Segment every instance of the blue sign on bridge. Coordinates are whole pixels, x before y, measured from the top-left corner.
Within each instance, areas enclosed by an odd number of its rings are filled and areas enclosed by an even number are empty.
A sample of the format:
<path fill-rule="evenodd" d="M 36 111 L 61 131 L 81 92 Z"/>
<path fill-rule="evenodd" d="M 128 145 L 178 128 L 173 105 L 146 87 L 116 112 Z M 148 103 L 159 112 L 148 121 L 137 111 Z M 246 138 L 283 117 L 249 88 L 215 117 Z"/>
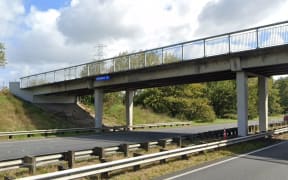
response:
<path fill-rule="evenodd" d="M 106 76 L 100 76 L 96 77 L 96 81 L 103 81 L 110 80 L 110 76 L 108 75 L 104 75 Z"/>

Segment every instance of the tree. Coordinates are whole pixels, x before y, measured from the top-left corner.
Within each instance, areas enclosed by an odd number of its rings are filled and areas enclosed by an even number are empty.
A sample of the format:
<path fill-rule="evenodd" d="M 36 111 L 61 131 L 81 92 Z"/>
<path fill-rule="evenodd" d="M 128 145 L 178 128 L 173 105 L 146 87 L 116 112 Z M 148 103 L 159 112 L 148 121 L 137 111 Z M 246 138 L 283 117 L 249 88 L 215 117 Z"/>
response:
<path fill-rule="evenodd" d="M 277 88 L 276 83 L 273 83 L 273 79 L 270 79 L 269 82 L 269 88 L 268 105 L 269 115 L 277 115 L 283 113 L 283 109 L 280 104 L 280 100 L 281 100 L 279 93 L 279 89 Z"/>
<path fill-rule="evenodd" d="M 6 62 L 7 63 L 5 54 L 5 50 L 4 43 L 3 45 L 0 41 L 0 66 L 5 66 Z"/>
<path fill-rule="evenodd" d="M 275 81 L 275 89 L 276 87 L 279 91 L 280 100 L 280 104 L 283 109 L 283 111 L 288 111 L 288 77 L 284 77 L 286 78 L 281 78 Z"/>
<path fill-rule="evenodd" d="M 167 113 L 168 115 L 182 119 L 192 120 L 211 121 L 215 120 L 215 114 L 211 106 L 209 100 L 205 96 L 205 84 L 191 84 L 189 85 L 182 85 L 172 86 L 157 88 L 146 89 L 139 92 L 137 94 L 135 97 L 135 104 L 144 106 L 146 108 L 151 108 L 154 112 L 161 113 Z"/>
<path fill-rule="evenodd" d="M 229 80 L 229 81 L 209 82 L 207 85 L 206 93 L 209 99 L 210 100 L 216 115 L 221 118 L 236 118 L 236 85 L 235 81 Z"/>
<path fill-rule="evenodd" d="M 248 79 L 248 119 L 252 119 L 257 117 L 258 115 L 258 79 L 256 78 L 252 78 Z"/>

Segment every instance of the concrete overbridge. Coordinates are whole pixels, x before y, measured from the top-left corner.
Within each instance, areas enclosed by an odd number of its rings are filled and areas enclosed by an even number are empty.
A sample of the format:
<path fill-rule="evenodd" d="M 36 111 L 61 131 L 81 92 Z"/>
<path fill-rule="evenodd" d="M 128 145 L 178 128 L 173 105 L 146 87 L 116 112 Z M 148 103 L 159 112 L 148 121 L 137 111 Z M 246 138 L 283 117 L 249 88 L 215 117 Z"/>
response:
<path fill-rule="evenodd" d="M 288 74 L 288 21 L 239 31 L 206 38 L 176 44 L 103 60 L 79 65 L 24 77 L 22 77 L 20 83 L 10 83 L 10 89 L 14 94 L 24 99 L 34 103 L 56 103 L 58 102 L 75 103 L 77 96 L 87 94 L 94 94 L 96 115 L 95 120 L 95 127 L 102 128 L 103 97 L 104 93 L 119 91 L 126 91 L 126 111 L 127 127 L 131 126 L 133 121 L 133 99 L 134 91 L 138 89 L 190 83 L 227 80 L 231 80 L 235 79 L 237 83 L 237 100 L 238 132 L 240 136 L 246 136 L 248 124 L 248 86 L 247 79 L 250 77 L 258 77 L 259 105 L 259 122 L 261 131 L 267 131 L 268 121 L 268 77 L 276 75 Z"/>

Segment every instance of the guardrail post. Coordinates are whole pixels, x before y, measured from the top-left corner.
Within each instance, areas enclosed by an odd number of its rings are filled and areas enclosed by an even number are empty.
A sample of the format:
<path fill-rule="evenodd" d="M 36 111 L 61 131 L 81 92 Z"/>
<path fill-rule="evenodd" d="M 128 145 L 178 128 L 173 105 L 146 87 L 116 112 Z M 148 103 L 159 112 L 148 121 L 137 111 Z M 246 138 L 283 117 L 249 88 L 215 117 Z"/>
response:
<path fill-rule="evenodd" d="M 160 159 L 160 164 L 162 164 L 166 163 L 166 159 L 162 159 L 161 161 Z M 166 149 L 160 149 L 160 152 L 168 151 Z"/>
<path fill-rule="evenodd" d="M 188 136 L 189 141 L 193 143 L 196 138 L 196 135 L 192 135 L 194 134 Z"/>
<path fill-rule="evenodd" d="M 158 141 L 159 146 L 163 147 L 161 148 L 166 148 L 167 143 L 168 142 L 164 139 Z"/>
<path fill-rule="evenodd" d="M 129 144 L 121 144 L 120 147 L 120 151 L 122 151 L 123 152 L 125 157 L 128 157 L 129 155 Z"/>
<path fill-rule="evenodd" d="M 24 160 L 24 166 L 25 166 L 29 169 L 29 173 L 31 174 L 35 174 L 36 170 L 36 158 L 32 156 L 25 156 L 23 160 Z"/>
<path fill-rule="evenodd" d="M 101 179 L 109 179 L 109 173 L 108 172 L 104 172 L 102 173 L 101 173 L 100 177 L 101 175 Z"/>
<path fill-rule="evenodd" d="M 137 165 L 133 166 L 133 171 L 136 171 L 140 169 L 140 165 Z M 133 153 L 133 157 L 137 157 L 143 155 L 138 153 Z"/>
<path fill-rule="evenodd" d="M 69 152 L 65 152 L 64 155 L 64 160 L 68 162 L 68 166 L 70 169 L 74 167 L 75 163 L 75 152 L 73 151 L 67 151 Z"/>
<path fill-rule="evenodd" d="M 180 136 L 178 137 L 173 138 L 173 142 L 175 142 L 179 148 L 180 147 L 182 146 L 182 137 Z"/>
<path fill-rule="evenodd" d="M 150 147 L 149 142 L 144 142 L 146 143 L 141 143 L 140 147 L 144 149 L 145 151 L 149 151 Z"/>
<path fill-rule="evenodd" d="M 58 165 L 57 168 L 58 171 L 68 170 L 62 165 Z"/>
<path fill-rule="evenodd" d="M 104 149 L 103 147 L 95 147 L 93 151 L 93 154 L 99 157 L 99 160 L 104 158 L 105 154 Z"/>

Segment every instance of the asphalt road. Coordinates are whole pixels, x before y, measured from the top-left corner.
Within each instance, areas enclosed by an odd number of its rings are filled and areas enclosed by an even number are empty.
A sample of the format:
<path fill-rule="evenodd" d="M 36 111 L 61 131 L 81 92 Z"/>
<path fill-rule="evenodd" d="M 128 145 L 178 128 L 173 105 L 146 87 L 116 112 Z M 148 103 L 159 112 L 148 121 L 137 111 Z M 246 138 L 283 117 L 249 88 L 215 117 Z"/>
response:
<path fill-rule="evenodd" d="M 71 150 L 76 151 L 78 150 L 91 149 L 95 147 L 105 147 L 114 146 L 125 143 L 137 143 L 150 141 L 173 137 L 186 134 L 191 134 L 208 131 L 227 128 L 236 127 L 236 123 L 231 124 L 222 124 L 206 126 L 185 127 L 175 128 L 170 128 L 156 129 L 127 132 L 103 133 L 101 134 L 72 137 L 61 137 L 57 138 L 37 139 L 28 140 L 14 141 L 0 142 L 0 161 L 14 159 L 18 159 L 28 155 L 35 156 L 65 152 Z M 248 124 L 256 123 L 252 121 Z"/>
<path fill-rule="evenodd" d="M 288 180 L 288 140 L 269 148 L 265 148 L 256 152 L 250 154 L 242 155 L 221 161 L 201 167 L 194 169 L 187 170 L 183 172 L 160 178 L 160 179 L 171 180 L 229 180 Z"/>

